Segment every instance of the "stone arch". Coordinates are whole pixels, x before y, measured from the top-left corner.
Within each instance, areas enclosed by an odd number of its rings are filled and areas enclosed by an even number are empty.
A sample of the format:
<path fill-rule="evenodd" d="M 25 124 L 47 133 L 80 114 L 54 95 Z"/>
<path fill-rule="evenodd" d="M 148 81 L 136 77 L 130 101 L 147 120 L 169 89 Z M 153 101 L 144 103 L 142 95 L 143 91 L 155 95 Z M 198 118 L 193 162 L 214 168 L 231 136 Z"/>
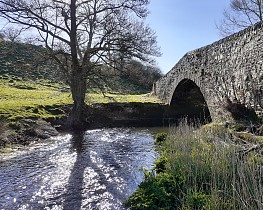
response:
<path fill-rule="evenodd" d="M 204 96 L 200 88 L 193 80 L 189 79 L 182 79 L 175 88 L 175 89 L 172 94 L 169 105 L 169 116 L 172 116 L 172 118 L 177 119 L 183 118 L 185 117 L 192 120 L 192 119 L 199 120 L 202 124 L 207 123 L 212 121 L 210 111 Z"/>

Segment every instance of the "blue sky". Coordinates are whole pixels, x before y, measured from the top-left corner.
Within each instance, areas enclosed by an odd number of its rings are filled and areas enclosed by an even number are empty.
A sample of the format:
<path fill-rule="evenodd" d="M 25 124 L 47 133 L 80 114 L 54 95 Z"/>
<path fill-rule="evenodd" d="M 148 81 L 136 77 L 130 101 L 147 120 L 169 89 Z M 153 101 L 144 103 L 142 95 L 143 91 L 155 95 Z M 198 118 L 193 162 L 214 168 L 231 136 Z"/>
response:
<path fill-rule="evenodd" d="M 178 61 L 183 55 L 187 52 L 212 43 L 222 38 L 219 33 L 216 27 L 216 22 L 219 22 L 223 15 L 223 10 L 229 7 L 230 0 L 193 0 L 189 1 L 185 0 L 151 0 L 149 7 L 151 13 L 147 17 L 146 21 L 156 33 L 159 47 L 161 47 L 162 57 L 156 59 L 158 65 L 161 69 L 163 73 L 167 73 Z"/>

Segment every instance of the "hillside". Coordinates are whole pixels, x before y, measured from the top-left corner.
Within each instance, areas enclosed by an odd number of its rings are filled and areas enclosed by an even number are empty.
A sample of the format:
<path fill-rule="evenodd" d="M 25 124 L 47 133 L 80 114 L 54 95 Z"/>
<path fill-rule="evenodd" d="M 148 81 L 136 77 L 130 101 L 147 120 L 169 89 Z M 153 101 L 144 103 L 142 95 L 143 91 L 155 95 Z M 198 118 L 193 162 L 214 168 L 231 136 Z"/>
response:
<path fill-rule="evenodd" d="M 46 80 L 61 84 L 66 85 L 66 79 L 60 71 L 57 65 L 51 61 L 43 59 L 42 53 L 45 49 L 42 47 L 29 44 L 19 43 L 14 43 L 6 41 L 0 40 L 0 79 L 9 80 L 13 81 L 14 80 L 33 81 Z M 95 79 L 96 84 L 100 84 L 104 91 L 112 93 L 139 94 L 150 92 L 150 88 L 143 85 L 138 84 L 138 82 L 133 79 L 129 79 L 129 75 L 122 75 L 117 73 L 111 76 L 106 85 L 102 80 L 98 78 L 94 78 L 89 84 L 89 92 L 96 92 L 98 89 L 94 81 Z"/>
<path fill-rule="evenodd" d="M 0 41 L 0 77 L 3 79 L 11 79 L 9 78 L 15 79 L 20 78 L 24 80 L 34 80 L 38 79 L 55 80 L 59 81 L 61 74 L 57 75 L 58 71 L 57 67 L 50 62 L 51 61 L 46 61 L 40 60 L 40 54 L 44 49 L 41 47 L 28 44 L 7 42 L 8 41 Z"/>

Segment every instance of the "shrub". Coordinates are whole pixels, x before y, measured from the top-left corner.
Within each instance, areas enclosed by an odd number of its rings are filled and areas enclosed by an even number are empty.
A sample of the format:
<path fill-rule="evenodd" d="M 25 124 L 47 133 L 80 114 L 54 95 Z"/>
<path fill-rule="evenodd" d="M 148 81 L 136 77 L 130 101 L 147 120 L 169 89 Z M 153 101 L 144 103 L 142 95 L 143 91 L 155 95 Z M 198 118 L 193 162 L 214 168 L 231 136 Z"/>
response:
<path fill-rule="evenodd" d="M 177 209 L 177 207 L 181 205 L 182 195 L 183 197 L 182 188 L 184 181 L 183 177 L 179 174 L 162 173 L 156 174 L 153 171 L 145 173 L 145 180 L 140 184 L 138 189 L 124 204 L 132 210 L 137 210 L 141 209 L 150 210 L 164 210 Z"/>
<path fill-rule="evenodd" d="M 206 194 L 197 192 L 193 190 L 188 190 L 187 194 L 185 196 L 185 203 L 182 207 L 181 210 L 193 210 L 193 209 L 207 210 L 209 209 L 209 205 L 210 197 L 207 195 Z"/>
<path fill-rule="evenodd" d="M 163 143 L 167 138 L 168 134 L 163 132 L 161 133 L 157 133 L 155 137 L 155 144 L 158 144 L 159 145 Z"/>
<path fill-rule="evenodd" d="M 163 154 L 159 159 L 156 160 L 155 164 L 155 168 L 154 168 L 157 174 L 158 173 L 165 172 L 166 169 L 167 159 Z"/>

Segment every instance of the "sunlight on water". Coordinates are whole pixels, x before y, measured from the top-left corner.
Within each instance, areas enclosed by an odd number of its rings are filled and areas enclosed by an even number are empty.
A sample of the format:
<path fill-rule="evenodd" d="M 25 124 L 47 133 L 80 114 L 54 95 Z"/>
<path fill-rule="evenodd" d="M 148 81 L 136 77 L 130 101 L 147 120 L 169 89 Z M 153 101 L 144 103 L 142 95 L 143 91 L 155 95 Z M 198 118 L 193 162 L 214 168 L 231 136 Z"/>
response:
<path fill-rule="evenodd" d="M 60 136 L 49 140 L 45 142 L 38 143 L 18 152 L 11 157 L 4 159 L 0 164 L 0 210 L 25 209 L 62 209 L 66 210 L 79 209 L 117 209 L 125 209 L 121 204 L 137 187 L 142 180 L 143 172 L 137 169 L 140 167 L 152 167 L 156 154 L 153 143 L 153 136 L 149 130 L 145 129 L 101 129 L 86 131 L 86 132 Z"/>

